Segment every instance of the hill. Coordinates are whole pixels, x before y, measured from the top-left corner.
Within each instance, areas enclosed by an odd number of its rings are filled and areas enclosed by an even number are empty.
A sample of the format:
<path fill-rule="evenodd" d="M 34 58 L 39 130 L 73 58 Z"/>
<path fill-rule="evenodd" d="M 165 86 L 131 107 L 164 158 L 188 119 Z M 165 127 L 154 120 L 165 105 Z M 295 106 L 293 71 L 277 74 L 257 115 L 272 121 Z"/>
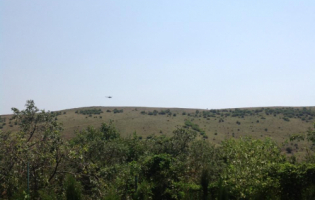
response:
<path fill-rule="evenodd" d="M 108 123 L 112 122 L 119 131 L 122 136 L 126 136 L 131 135 L 135 132 L 143 138 L 150 137 L 150 135 L 171 134 L 174 129 L 178 126 L 189 126 L 200 133 L 204 138 L 216 143 L 230 137 L 250 136 L 258 138 L 270 137 L 279 142 L 283 142 L 291 134 L 305 132 L 308 128 L 313 126 L 315 115 L 315 107 L 277 107 L 255 108 L 215 109 L 211 110 L 172 108 L 123 107 L 86 107 L 84 108 L 77 108 L 58 111 L 54 111 L 57 121 L 63 123 L 64 131 L 63 133 L 65 138 L 70 138 L 74 136 L 75 132 L 86 128 L 89 126 L 99 127 L 103 122 Z M 2 115 L 0 118 L 0 127 L 5 131 L 14 131 L 18 129 L 18 124 L 10 119 L 12 115 Z"/>

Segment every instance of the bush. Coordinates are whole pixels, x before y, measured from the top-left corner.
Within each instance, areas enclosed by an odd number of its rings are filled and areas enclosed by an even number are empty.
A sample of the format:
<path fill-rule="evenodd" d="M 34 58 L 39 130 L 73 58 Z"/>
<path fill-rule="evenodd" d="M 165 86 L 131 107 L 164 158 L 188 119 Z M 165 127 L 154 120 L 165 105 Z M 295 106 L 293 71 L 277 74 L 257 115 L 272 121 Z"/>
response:
<path fill-rule="evenodd" d="M 283 120 L 285 121 L 289 121 L 291 120 L 287 117 L 283 117 Z"/>
<path fill-rule="evenodd" d="M 118 110 L 118 109 L 115 108 L 113 111 L 115 114 L 118 113 L 123 113 L 123 109 Z"/>
<path fill-rule="evenodd" d="M 82 198 L 81 186 L 80 183 L 77 182 L 73 176 L 68 175 L 65 182 L 66 198 L 68 200 L 81 200 Z"/>
<path fill-rule="evenodd" d="M 275 172 L 271 173 L 274 177 L 274 178 L 278 180 L 280 186 L 279 188 L 281 199 L 314 199 L 315 190 L 314 189 L 315 168 L 314 164 L 307 164 L 309 165 L 303 164 L 295 165 L 287 163 L 279 165 Z"/>
<path fill-rule="evenodd" d="M 291 154 L 292 152 L 292 148 L 291 147 L 287 147 L 286 150 L 287 153 Z"/>
<path fill-rule="evenodd" d="M 226 140 L 222 142 L 223 156 L 226 160 L 227 166 L 226 170 L 229 174 L 223 181 L 227 186 L 231 186 L 231 193 L 235 198 L 231 199 L 258 199 L 253 197 L 258 194 L 263 193 L 267 196 L 261 199 L 278 199 L 274 197 L 272 197 L 274 194 L 272 188 L 278 187 L 275 179 L 269 178 L 265 176 L 270 170 L 273 167 L 277 168 L 278 164 L 285 161 L 278 146 L 271 139 L 257 140 L 246 137 L 246 138 Z"/>
<path fill-rule="evenodd" d="M 100 109 L 87 109 L 85 110 L 80 110 L 80 112 L 78 113 L 85 115 L 100 114 L 104 112 Z"/>
<path fill-rule="evenodd" d="M 188 127 L 186 128 L 190 127 L 194 130 L 200 132 L 204 132 L 199 126 L 198 124 L 195 124 L 188 120 L 186 120 L 185 123 L 185 127 Z"/>

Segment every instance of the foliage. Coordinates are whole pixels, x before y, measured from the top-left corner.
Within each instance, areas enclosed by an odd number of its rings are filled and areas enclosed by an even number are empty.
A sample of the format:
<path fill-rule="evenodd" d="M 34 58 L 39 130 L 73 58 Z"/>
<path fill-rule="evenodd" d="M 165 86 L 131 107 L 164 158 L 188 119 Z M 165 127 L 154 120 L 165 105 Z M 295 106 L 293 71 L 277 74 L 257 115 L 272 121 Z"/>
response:
<path fill-rule="evenodd" d="M 80 110 L 75 112 L 75 113 L 80 114 L 86 115 L 90 115 L 94 114 L 98 115 L 104 112 L 100 109 L 87 109 L 85 110 Z"/>
<path fill-rule="evenodd" d="M 171 136 L 162 135 L 150 135 L 145 139 L 135 133 L 123 138 L 111 123 L 107 124 L 103 123 L 98 129 L 91 126 L 76 133 L 75 137 L 66 141 L 62 137 L 62 126 L 55 120 L 57 113 L 47 112 L 36 107 L 33 100 L 26 102 L 25 110 L 13 109 L 14 115 L 12 123 L 19 125 L 19 132 L 5 132 L 0 129 L 0 199 L 7 199 L 142 199 L 163 199 L 167 200 L 178 199 L 314 199 L 315 191 L 315 157 L 312 149 L 315 142 L 315 132 L 311 128 L 304 134 L 290 136 L 291 141 L 305 141 L 310 145 L 307 149 L 307 158 L 300 163 L 293 155 L 289 160 L 282 154 L 279 146 L 271 139 L 260 140 L 247 137 L 238 139 L 226 139 L 216 146 L 205 140 L 206 136 L 203 130 L 196 124 L 191 121 L 187 120 L 183 126 L 176 127 Z M 297 110 L 283 109 L 255 109 L 251 110 L 227 109 L 223 110 L 197 111 L 191 114 L 193 118 L 200 115 L 208 118 L 216 115 L 218 120 L 226 116 L 240 117 L 250 115 L 256 115 L 264 113 L 268 115 L 284 115 L 297 114 L 309 118 L 313 114 L 307 109 Z M 148 115 L 165 115 L 172 116 L 169 110 L 154 111 L 147 112 Z M 30 193 L 27 192 L 27 163 L 29 163 Z M 96 113 L 85 112 L 92 115 Z"/>
<path fill-rule="evenodd" d="M 29 173 L 30 179 L 31 197 L 39 197 L 39 191 L 52 185 L 62 180 L 62 175 L 58 174 L 57 171 L 64 163 L 65 153 L 64 142 L 60 135 L 61 127 L 55 120 L 53 114 L 49 112 L 41 111 L 35 106 L 33 101 L 29 100 L 26 104 L 26 109 L 21 111 L 16 108 L 12 108 L 14 115 L 13 119 L 18 121 L 20 124 L 20 131 L 15 133 L 5 132 L 0 132 L 0 180 L 1 184 L 0 189 L 0 193 L 6 198 L 11 198 L 13 195 L 22 191 L 26 192 L 27 168 L 28 162 L 30 167 Z M 58 191 L 60 187 L 55 187 L 54 190 Z"/>
<path fill-rule="evenodd" d="M 81 200 L 82 198 L 81 190 L 81 186 L 80 183 L 77 182 L 73 176 L 69 175 L 66 178 L 65 182 L 66 194 L 66 199 L 69 200 Z"/>
<path fill-rule="evenodd" d="M 119 109 L 114 108 L 116 109 L 113 110 L 114 114 L 119 113 L 123 113 L 123 109 L 117 110 Z"/>
<path fill-rule="evenodd" d="M 268 170 L 272 167 L 276 166 L 278 163 L 282 163 L 286 160 L 284 158 L 280 153 L 280 149 L 273 141 L 269 139 L 261 140 L 257 140 L 249 138 L 242 138 L 238 140 L 233 139 L 227 140 L 222 142 L 223 157 L 226 161 L 227 167 L 224 175 L 223 180 L 225 184 L 230 186 L 231 192 L 238 198 L 247 198 L 251 197 L 259 192 L 269 191 L 270 187 L 275 187 L 274 182 L 268 175 Z"/>

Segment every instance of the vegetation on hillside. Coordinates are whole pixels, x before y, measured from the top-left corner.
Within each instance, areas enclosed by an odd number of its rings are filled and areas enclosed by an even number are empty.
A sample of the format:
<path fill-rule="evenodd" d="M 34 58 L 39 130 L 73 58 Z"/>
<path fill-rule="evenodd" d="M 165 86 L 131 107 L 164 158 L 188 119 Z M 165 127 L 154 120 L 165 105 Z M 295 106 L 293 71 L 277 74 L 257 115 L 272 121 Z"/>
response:
<path fill-rule="evenodd" d="M 302 120 L 305 121 L 313 120 L 315 116 L 315 112 L 310 109 L 304 108 L 306 107 L 300 108 L 293 108 L 290 107 L 286 108 L 267 108 L 245 109 L 228 109 L 214 110 L 216 109 L 209 110 L 205 110 L 201 112 L 197 109 L 195 113 L 188 113 L 189 116 L 208 118 L 213 117 L 220 117 L 222 118 L 231 116 L 232 117 L 245 118 L 243 117 L 250 116 L 259 116 L 263 114 L 263 113 L 267 115 L 272 115 L 275 117 L 280 114 L 281 114 L 284 120 L 289 122 L 290 118 L 297 118 Z M 172 112 L 168 109 L 166 110 L 162 110 L 160 111 L 156 110 L 147 112 L 143 111 L 139 112 L 142 114 L 155 115 L 167 115 L 171 116 Z M 186 115 L 186 112 L 183 112 L 182 115 Z"/>
<path fill-rule="evenodd" d="M 87 115 L 91 115 L 93 114 L 98 115 L 104 112 L 100 109 L 86 109 L 84 110 L 79 110 L 75 111 L 75 113 L 80 114 Z"/>
<path fill-rule="evenodd" d="M 312 147 L 315 142 L 315 131 L 311 128 L 303 135 L 293 135 L 288 139 L 297 143 L 307 139 L 309 146 L 305 148 L 306 155 L 304 159 L 299 160 L 293 155 L 289 157 L 284 156 L 281 152 L 282 147 L 272 140 L 267 138 L 262 140 L 245 137 L 238 139 L 228 139 L 215 146 L 202 137 L 202 129 L 191 121 L 187 120 L 183 126 L 176 127 L 173 133 L 168 136 L 164 135 L 152 135 L 145 140 L 135 133 L 127 137 L 121 137 L 119 133 L 111 123 L 107 124 L 103 123 L 100 128 L 89 127 L 77 132 L 75 137 L 70 140 L 64 140 L 62 136 L 62 126 L 56 119 L 56 115 L 48 111 L 40 110 L 35 106 L 34 101 L 27 101 L 25 110 L 12 109 L 14 113 L 12 120 L 20 127 L 18 132 L 0 131 L 0 199 L 136 199 L 273 199 L 315 199 L 315 159 Z M 205 111 L 208 118 L 208 113 L 218 115 L 223 118 L 225 114 L 234 114 L 228 110 L 220 112 Z M 203 115 L 203 112 L 195 111 L 194 115 Z M 236 111 L 243 114 L 239 117 L 250 113 Z"/>

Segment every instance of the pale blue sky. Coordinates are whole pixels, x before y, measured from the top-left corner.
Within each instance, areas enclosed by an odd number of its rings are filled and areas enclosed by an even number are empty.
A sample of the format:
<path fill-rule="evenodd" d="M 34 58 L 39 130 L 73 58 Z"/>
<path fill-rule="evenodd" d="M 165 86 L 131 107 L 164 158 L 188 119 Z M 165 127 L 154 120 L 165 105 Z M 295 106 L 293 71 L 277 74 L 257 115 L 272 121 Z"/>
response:
<path fill-rule="evenodd" d="M 230 1 L 222 0 L 218 1 L 156 0 L 111 1 L 61 0 L 46 1 L 40 0 L 5 0 L 0 2 L 0 114 L 11 114 L 11 107 L 23 108 L 26 100 L 33 99 L 38 107 L 48 110 L 55 110 L 88 106 L 139 106 L 162 107 L 214 108 L 273 106 L 314 106 L 315 98 L 315 0 L 304 1 L 274 0 L 255 1 L 249 0 Z M 104 97 L 108 95 L 113 95 L 112 100 Z"/>

